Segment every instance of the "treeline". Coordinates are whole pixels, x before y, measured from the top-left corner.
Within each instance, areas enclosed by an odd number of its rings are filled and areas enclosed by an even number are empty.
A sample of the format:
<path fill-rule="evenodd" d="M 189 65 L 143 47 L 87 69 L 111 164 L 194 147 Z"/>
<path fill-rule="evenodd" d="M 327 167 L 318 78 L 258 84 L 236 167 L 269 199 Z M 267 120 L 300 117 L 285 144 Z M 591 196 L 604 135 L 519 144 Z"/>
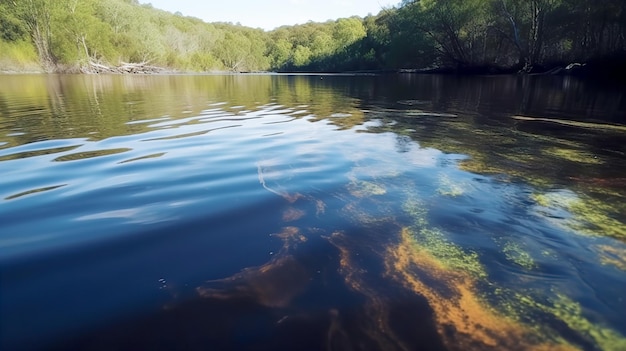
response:
<path fill-rule="evenodd" d="M 622 0 L 430 0 L 412 1 L 404 0 L 393 21 L 399 21 L 397 27 L 406 43 L 421 42 L 419 46 L 412 46 L 415 51 L 418 47 L 435 49 L 436 62 L 447 66 L 458 67 L 494 66 L 499 67 L 515 67 L 527 71 L 556 63 L 581 62 L 608 57 L 626 50 L 626 2 Z M 404 28 L 414 28 L 419 39 L 413 40 L 406 38 L 412 34 Z"/>
<path fill-rule="evenodd" d="M 439 68 L 462 69 L 484 68 L 532 71 L 558 63 L 583 62 L 618 54 L 626 49 L 626 2 L 622 0 L 436 0 L 402 1 L 397 6 L 363 18 L 354 17 L 325 22 L 281 27 L 269 32 L 228 23 L 206 23 L 199 19 L 159 10 L 134 0 L 0 0 L 0 70 L 27 70 L 37 66 L 46 71 L 80 72 L 94 65 L 117 66 L 127 63 L 142 63 L 184 71 L 341 71 Z"/>

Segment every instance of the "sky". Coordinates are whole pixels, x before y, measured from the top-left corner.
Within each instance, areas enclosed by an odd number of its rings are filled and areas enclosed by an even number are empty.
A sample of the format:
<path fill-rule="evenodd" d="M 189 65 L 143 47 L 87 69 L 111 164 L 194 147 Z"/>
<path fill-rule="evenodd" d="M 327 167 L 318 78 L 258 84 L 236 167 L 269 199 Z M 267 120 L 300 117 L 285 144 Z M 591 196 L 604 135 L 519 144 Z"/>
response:
<path fill-rule="evenodd" d="M 369 14 L 375 15 L 379 13 L 383 7 L 387 8 L 400 2 L 400 0 L 210 0 L 206 1 L 198 0 L 140 0 L 140 3 L 151 3 L 154 7 L 174 13 L 178 11 L 184 15 L 196 17 L 208 22 L 226 22 L 239 23 L 245 26 L 270 30 L 283 25 L 303 24 L 309 21 L 320 22 L 353 16 L 365 17 Z"/>

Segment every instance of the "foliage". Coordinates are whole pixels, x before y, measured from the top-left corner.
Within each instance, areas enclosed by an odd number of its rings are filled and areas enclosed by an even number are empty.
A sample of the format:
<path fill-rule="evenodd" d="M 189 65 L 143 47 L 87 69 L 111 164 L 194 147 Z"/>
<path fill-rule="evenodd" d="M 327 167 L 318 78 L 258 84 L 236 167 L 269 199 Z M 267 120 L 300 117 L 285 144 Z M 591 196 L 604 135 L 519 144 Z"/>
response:
<path fill-rule="evenodd" d="M 0 39 L 4 41 L 16 41 L 22 39 L 26 39 L 28 36 L 28 30 L 25 23 L 22 21 L 20 19 L 14 11 L 11 11 L 11 7 L 8 1 L 0 1 Z"/>
<path fill-rule="evenodd" d="M 281 27 L 269 32 L 226 23 L 206 23 L 199 19 L 159 10 L 134 0 L 0 0 L 0 42 L 14 49 L 11 55 L 3 54 L 2 68 L 21 66 L 25 57 L 32 61 L 28 45 L 18 44 L 29 41 L 36 52 L 40 66 L 47 71 L 61 71 L 83 66 L 93 62 L 116 65 L 122 62 L 144 62 L 186 71 L 206 71 L 217 70 L 246 71 L 270 70 L 285 71 L 341 71 L 444 67 L 458 69 L 483 67 L 532 70 L 549 64 L 589 60 L 626 51 L 626 3 L 619 0 L 592 1 L 588 0 L 404 0 L 397 6 L 363 18 L 353 17 L 324 22 Z M 25 52 L 15 53 L 16 47 Z"/>
<path fill-rule="evenodd" d="M 37 54 L 33 45 L 29 42 L 25 40 L 20 40 L 8 42 L 0 40 L 0 66 L 2 70 L 15 71 L 36 71 L 37 69 L 36 61 L 37 63 Z"/>

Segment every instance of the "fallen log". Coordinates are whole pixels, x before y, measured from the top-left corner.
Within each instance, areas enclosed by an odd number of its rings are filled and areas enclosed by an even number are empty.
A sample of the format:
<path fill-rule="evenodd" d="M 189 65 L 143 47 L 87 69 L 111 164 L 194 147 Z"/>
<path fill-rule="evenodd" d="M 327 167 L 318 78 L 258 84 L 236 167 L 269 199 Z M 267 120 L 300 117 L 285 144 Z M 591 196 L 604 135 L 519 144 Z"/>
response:
<path fill-rule="evenodd" d="M 163 72 L 165 69 L 161 67 L 149 65 L 148 62 L 132 63 L 121 62 L 121 64 L 117 66 L 109 66 L 96 62 L 90 61 L 88 65 L 81 68 L 81 73 L 92 74 L 139 74 L 154 74 Z"/>

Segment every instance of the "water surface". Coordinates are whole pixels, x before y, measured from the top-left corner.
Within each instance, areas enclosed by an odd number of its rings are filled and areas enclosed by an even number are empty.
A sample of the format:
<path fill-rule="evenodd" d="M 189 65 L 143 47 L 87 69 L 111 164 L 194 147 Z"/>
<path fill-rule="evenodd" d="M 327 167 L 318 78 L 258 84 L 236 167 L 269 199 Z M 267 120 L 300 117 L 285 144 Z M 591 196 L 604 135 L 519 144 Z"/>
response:
<path fill-rule="evenodd" d="M 615 350 L 626 349 L 626 143 L 626 90 L 565 77 L 461 77 L 429 75 L 351 76 L 226 75 L 222 76 L 87 76 L 21 75 L 0 77 L 0 345 L 3 350 L 62 349 L 184 349 L 281 350 L 306 349 L 436 350 L 567 349 Z"/>

